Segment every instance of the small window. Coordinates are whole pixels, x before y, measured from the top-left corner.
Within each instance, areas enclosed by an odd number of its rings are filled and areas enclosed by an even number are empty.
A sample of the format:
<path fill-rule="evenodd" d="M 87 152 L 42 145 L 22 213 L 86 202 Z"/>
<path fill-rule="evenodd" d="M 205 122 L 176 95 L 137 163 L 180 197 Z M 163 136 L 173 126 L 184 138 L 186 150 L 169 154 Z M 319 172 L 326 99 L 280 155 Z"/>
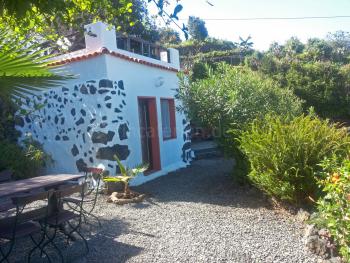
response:
<path fill-rule="evenodd" d="M 174 99 L 161 99 L 161 110 L 162 124 L 163 138 L 164 140 L 169 139 L 176 138 L 176 133 L 175 112 L 175 108 Z"/>

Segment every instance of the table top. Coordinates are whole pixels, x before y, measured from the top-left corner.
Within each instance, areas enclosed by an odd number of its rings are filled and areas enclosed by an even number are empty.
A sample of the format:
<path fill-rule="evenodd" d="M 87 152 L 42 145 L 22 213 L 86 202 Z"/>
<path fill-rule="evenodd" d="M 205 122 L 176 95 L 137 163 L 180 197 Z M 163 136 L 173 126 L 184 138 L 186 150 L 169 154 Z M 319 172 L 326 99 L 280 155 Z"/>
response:
<path fill-rule="evenodd" d="M 47 175 L 41 176 L 20 180 L 8 182 L 0 184 L 0 198 L 15 195 L 15 194 L 35 190 L 41 188 L 59 185 L 67 181 L 77 180 L 85 176 L 84 175 L 74 174 L 57 174 L 55 175 Z"/>

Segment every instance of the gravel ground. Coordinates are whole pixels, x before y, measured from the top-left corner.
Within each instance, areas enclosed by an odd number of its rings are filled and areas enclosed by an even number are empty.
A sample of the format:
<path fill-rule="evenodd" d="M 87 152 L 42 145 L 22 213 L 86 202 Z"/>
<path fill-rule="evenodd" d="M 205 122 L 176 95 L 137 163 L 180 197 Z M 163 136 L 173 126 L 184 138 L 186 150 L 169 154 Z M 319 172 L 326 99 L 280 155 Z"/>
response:
<path fill-rule="evenodd" d="M 302 243 L 303 225 L 296 221 L 295 217 L 285 215 L 269 207 L 267 202 L 259 192 L 235 185 L 231 177 L 233 162 L 229 160 L 220 159 L 198 160 L 188 168 L 177 171 L 136 188 L 140 192 L 145 193 L 149 196 L 143 203 L 120 206 L 107 203 L 105 195 L 100 198 L 95 214 L 100 216 L 102 227 L 92 226 L 89 232 L 89 238 L 90 254 L 82 256 L 79 241 L 70 250 L 74 255 L 68 262 L 80 263 L 101 262 L 111 263 L 132 262 L 230 262 L 318 262 L 317 258 L 305 251 Z"/>
<path fill-rule="evenodd" d="M 301 240 L 304 226 L 296 221 L 293 217 L 283 215 L 271 209 L 260 193 L 234 185 L 231 177 L 233 162 L 229 160 L 220 159 L 198 160 L 190 167 L 170 174 L 138 187 L 137 191 L 148 194 L 149 198 L 139 204 L 119 206 L 107 204 L 102 199 L 96 212 L 103 220 L 103 227 L 89 240 L 91 251 L 86 258 L 78 262 L 317 262 L 317 258 L 305 251 Z"/>

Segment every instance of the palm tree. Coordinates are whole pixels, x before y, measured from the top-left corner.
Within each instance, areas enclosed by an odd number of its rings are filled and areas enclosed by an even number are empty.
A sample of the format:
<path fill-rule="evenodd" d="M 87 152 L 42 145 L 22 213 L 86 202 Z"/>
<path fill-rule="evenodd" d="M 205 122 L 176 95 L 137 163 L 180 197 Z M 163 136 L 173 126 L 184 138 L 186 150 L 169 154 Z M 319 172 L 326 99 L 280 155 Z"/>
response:
<path fill-rule="evenodd" d="M 59 85 L 64 80 L 69 76 L 62 75 L 62 70 L 48 66 L 50 56 L 44 56 L 43 51 L 38 44 L 33 44 L 33 40 L 22 40 L 9 30 L 0 30 L 0 97 L 5 98 L 18 97 L 22 98 L 34 94 L 34 92 L 42 89 Z"/>
<path fill-rule="evenodd" d="M 246 39 L 244 39 L 241 37 L 239 37 L 239 41 L 241 41 L 236 43 L 236 44 L 239 48 L 240 52 L 240 61 L 242 64 L 243 57 L 248 50 L 252 48 L 254 43 L 251 41 L 249 41 L 253 38 L 249 35 Z"/>

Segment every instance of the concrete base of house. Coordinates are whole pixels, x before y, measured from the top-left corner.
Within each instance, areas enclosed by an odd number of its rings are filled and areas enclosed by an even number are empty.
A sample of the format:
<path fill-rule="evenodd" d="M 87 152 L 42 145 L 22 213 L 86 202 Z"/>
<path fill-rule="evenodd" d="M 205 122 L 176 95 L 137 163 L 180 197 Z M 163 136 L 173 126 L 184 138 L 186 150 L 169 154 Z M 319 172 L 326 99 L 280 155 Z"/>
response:
<path fill-rule="evenodd" d="M 154 172 L 150 174 L 144 175 L 144 174 L 136 176 L 135 178 L 130 181 L 130 186 L 137 186 L 152 180 L 159 177 L 167 174 L 170 172 L 176 171 L 176 170 L 187 167 L 190 163 L 180 162 L 179 162 L 163 168 L 162 169 L 162 170 Z"/>

